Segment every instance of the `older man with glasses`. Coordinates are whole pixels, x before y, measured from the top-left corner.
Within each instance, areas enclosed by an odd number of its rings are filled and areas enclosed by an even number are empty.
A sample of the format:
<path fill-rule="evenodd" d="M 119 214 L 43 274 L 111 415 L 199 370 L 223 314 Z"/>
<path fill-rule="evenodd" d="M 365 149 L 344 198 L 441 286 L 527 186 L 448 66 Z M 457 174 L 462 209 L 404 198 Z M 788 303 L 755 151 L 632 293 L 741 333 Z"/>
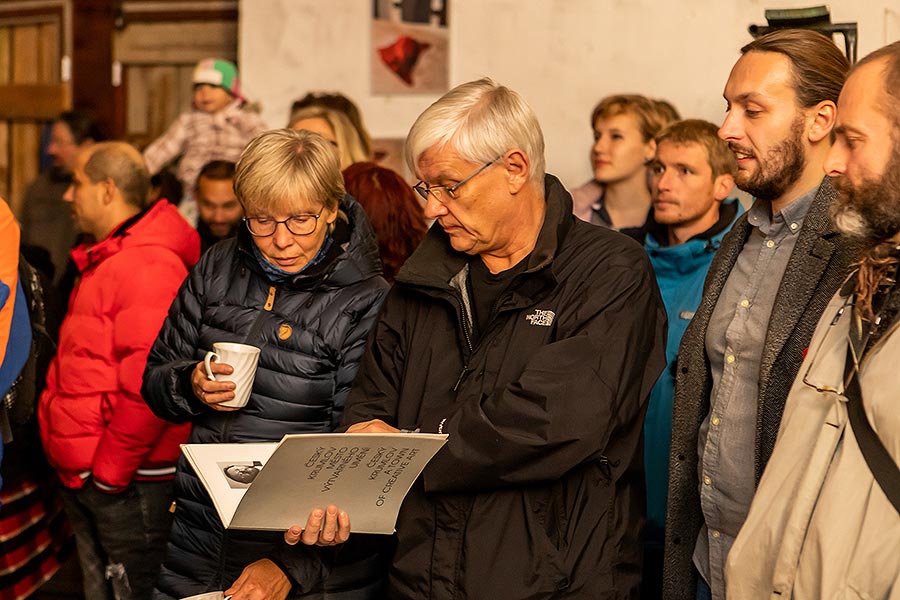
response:
<path fill-rule="evenodd" d="M 646 253 L 625 236 L 574 219 L 570 196 L 555 177 L 544 174 L 543 135 L 532 109 L 512 90 L 485 79 L 458 86 L 426 110 L 414 124 L 407 140 L 406 161 L 421 179 L 414 189 L 426 200 L 425 215 L 437 222 L 402 269 L 386 299 L 345 409 L 344 424 L 350 432 L 394 432 L 407 429 L 450 434 L 447 442 L 408 493 L 399 515 L 388 592 L 390 598 L 565 598 L 634 597 L 640 580 L 640 530 L 643 518 L 642 422 L 650 389 L 664 365 L 665 313 Z M 348 539 L 353 517 L 332 506 L 311 515 L 303 531 L 298 526 L 285 533 L 288 543 L 339 544 Z"/>

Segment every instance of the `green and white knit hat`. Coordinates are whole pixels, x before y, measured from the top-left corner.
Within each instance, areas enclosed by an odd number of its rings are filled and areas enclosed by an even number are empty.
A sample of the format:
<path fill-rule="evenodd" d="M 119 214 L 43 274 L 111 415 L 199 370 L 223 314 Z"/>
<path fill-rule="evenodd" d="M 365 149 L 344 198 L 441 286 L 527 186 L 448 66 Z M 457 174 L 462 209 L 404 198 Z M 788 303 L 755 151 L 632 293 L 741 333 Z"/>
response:
<path fill-rule="evenodd" d="M 238 72 L 237 67 L 232 63 L 226 60 L 209 58 L 200 61 L 195 68 L 193 75 L 193 85 L 206 84 L 221 87 L 227 91 L 236 98 L 241 99 Z"/>

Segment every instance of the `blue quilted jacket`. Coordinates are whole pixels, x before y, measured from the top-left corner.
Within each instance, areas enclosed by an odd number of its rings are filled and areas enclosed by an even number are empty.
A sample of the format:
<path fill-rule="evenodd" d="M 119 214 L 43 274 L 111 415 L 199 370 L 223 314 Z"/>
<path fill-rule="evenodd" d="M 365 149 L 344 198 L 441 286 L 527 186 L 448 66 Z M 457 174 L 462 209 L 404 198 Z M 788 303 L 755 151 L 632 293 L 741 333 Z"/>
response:
<path fill-rule="evenodd" d="M 219 243 L 206 252 L 181 288 L 149 357 L 144 377 L 143 396 L 155 414 L 170 421 L 194 423 L 189 443 L 237 443 L 278 441 L 287 433 L 330 432 L 340 423 L 345 399 L 354 378 L 370 330 L 388 286 L 382 278 L 375 236 L 361 207 L 348 195 L 340 205 L 350 222 L 338 221 L 332 244 L 324 260 L 283 283 L 271 284 L 252 252 L 252 239 L 243 227 L 237 238 Z M 271 555 L 282 536 L 280 532 L 226 531 L 201 483 L 182 456 L 175 482 L 176 512 L 167 555 L 157 588 L 165 596 L 179 598 L 211 590 L 226 589 L 249 563 Z M 217 412 L 204 405 L 191 393 L 190 372 L 216 341 L 244 342 L 261 348 L 258 368 L 248 405 L 236 412 Z M 346 552 L 332 567 L 325 585 L 344 589 L 367 585 L 368 557 Z M 306 581 L 322 581 L 324 567 L 317 550 L 298 548 L 295 565 L 281 565 L 292 574 L 309 573 L 294 585 L 297 593 L 307 593 Z"/>

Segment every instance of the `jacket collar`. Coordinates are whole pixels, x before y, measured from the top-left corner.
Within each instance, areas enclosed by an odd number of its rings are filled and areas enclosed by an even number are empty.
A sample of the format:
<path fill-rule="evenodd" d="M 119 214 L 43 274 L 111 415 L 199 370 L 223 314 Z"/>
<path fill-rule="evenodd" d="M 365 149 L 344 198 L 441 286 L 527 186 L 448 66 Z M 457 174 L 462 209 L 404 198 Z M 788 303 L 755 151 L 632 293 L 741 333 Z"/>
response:
<path fill-rule="evenodd" d="M 555 285 L 556 280 L 550 268 L 562 242 L 573 225 L 571 196 L 555 176 L 547 174 L 544 181 L 546 209 L 544 219 L 534 249 L 525 259 L 526 265 L 524 272 L 518 275 L 513 286 L 521 293 L 530 296 L 547 285 Z M 429 230 L 424 240 L 399 271 L 396 279 L 397 283 L 446 290 L 452 289 L 450 281 L 466 268 L 472 256 L 453 250 L 448 237 L 439 224 L 435 224 Z"/>
<path fill-rule="evenodd" d="M 79 272 L 84 272 L 121 250 L 123 242 L 137 223 L 144 219 L 149 214 L 155 215 L 163 209 L 162 200 L 157 202 L 122 222 L 104 239 L 95 243 L 88 243 L 79 245 L 71 251 L 71 256 Z"/>
<path fill-rule="evenodd" d="M 770 323 L 778 323 L 779 327 L 769 327 L 760 363 L 760 388 L 764 390 L 777 356 L 805 313 L 804 309 L 815 292 L 816 285 L 822 278 L 839 243 L 847 243 L 839 235 L 830 217 L 829 208 L 837 195 L 830 178 L 826 176 L 817 190 L 807 211 L 795 246 L 782 278 L 770 318 Z"/>
<path fill-rule="evenodd" d="M 281 283 L 286 286 L 296 289 L 304 289 L 317 288 L 326 284 L 341 287 L 380 275 L 382 271 L 374 232 L 361 206 L 349 195 L 345 195 L 339 206 L 349 220 L 337 219 L 332 233 L 333 241 L 324 258 L 314 266 Z M 243 265 L 264 278 L 266 277 L 252 251 L 253 241 L 245 226 L 239 226 L 237 234 L 237 247 Z"/>
<path fill-rule="evenodd" d="M 699 269 L 707 269 L 714 253 L 719 247 L 722 240 L 742 211 L 738 202 L 734 200 L 723 205 L 718 222 L 706 231 L 691 238 L 687 242 L 673 246 L 660 246 L 653 234 L 648 232 L 644 245 L 658 278 L 681 276 L 692 273 Z"/>
<path fill-rule="evenodd" d="M 737 219 L 744 211 L 737 199 L 729 199 L 722 202 L 719 212 L 719 217 L 716 223 L 705 231 L 693 236 L 685 243 L 674 247 L 668 245 L 668 231 L 667 226 L 657 223 L 652 217 L 652 213 L 647 225 L 648 231 L 645 240 L 645 246 L 648 250 L 652 249 L 662 251 L 690 244 L 692 247 L 709 248 L 714 250 L 719 247 L 721 240 Z M 700 244 L 692 243 L 700 241 Z"/>

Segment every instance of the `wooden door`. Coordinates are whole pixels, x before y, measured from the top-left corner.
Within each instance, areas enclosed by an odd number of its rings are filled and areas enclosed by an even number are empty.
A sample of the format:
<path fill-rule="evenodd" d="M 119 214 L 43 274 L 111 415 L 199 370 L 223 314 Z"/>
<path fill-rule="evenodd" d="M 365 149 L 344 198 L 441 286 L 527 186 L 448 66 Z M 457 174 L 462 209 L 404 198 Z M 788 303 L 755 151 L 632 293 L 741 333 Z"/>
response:
<path fill-rule="evenodd" d="M 48 0 L 36 2 L 5 2 L 0 5 L 0 195 L 8 201 L 16 215 L 20 210 L 24 188 L 39 174 L 41 137 L 45 125 L 63 111 L 71 107 L 70 77 L 71 73 L 71 3 L 67 0 Z"/>
<path fill-rule="evenodd" d="M 204 58 L 215 57 L 237 62 L 237 1 L 187 2 L 169 0 L 155 3 L 124 2 L 120 28 L 113 35 L 113 54 L 115 69 L 122 75 L 116 83 L 120 86 L 124 119 L 121 125 L 124 137 L 139 147 L 144 146 L 161 134 L 181 113 L 190 109 L 192 98 L 192 75 L 195 64 Z"/>

